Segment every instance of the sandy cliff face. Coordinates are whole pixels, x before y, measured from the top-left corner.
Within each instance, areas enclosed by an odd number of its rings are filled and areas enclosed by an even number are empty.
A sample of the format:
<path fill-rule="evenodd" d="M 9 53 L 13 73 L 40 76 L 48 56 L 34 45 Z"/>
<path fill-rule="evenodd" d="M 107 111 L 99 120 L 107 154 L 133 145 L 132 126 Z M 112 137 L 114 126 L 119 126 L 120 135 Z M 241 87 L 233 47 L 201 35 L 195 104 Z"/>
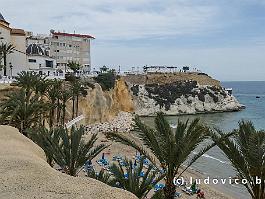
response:
<path fill-rule="evenodd" d="M 120 189 L 113 188 L 96 180 L 84 177 L 72 177 L 61 173 L 50 167 L 46 162 L 44 153 L 40 147 L 39 147 L 30 140 L 19 133 L 17 129 L 7 126 L 0 126 L 0 194 L 0 198 L 9 199 L 31 199 L 36 198 L 55 199 L 59 198 L 70 199 L 109 199 L 107 198 L 120 199 L 126 198 L 129 199 L 136 199 L 137 197 L 130 193 Z"/>
<path fill-rule="evenodd" d="M 132 99 L 132 97 L 124 80 L 120 79 L 116 81 L 114 89 L 107 91 L 103 91 L 99 84 L 95 84 L 95 88 L 89 90 L 87 96 L 80 99 L 80 111 L 85 117 L 85 123 L 88 124 L 98 122 L 104 122 L 108 121 L 118 114 L 121 111 L 130 112 L 134 112 L 134 105 Z"/>

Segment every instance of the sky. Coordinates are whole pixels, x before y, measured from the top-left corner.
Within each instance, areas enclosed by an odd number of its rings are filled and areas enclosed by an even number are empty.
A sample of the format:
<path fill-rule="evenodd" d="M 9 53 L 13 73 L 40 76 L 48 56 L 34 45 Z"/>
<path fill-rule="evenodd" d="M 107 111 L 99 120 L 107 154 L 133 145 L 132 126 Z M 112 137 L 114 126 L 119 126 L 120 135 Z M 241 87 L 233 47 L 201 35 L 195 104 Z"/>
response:
<path fill-rule="evenodd" d="M 0 11 L 12 27 L 20 28 L 37 33 L 48 34 L 50 29 L 63 32 L 89 34 L 97 38 L 92 41 L 91 50 L 92 67 L 99 67 L 105 65 L 116 68 L 120 66 L 123 71 L 134 67 L 141 67 L 145 65 L 151 65 L 186 66 L 195 67 L 222 81 L 237 80 L 265 80 L 265 0 L 93 0 L 47 0 L 43 1 L 29 0 L 0 0 Z"/>

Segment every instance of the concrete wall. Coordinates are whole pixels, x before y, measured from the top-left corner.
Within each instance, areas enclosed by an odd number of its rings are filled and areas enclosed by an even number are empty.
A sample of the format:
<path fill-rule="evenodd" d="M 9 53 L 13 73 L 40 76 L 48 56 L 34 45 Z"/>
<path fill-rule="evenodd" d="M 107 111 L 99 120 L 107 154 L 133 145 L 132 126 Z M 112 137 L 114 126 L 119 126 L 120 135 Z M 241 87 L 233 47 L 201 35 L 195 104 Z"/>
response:
<path fill-rule="evenodd" d="M 11 35 L 11 41 L 17 51 L 15 51 L 12 54 L 8 55 L 7 63 L 8 63 L 7 71 L 7 75 L 11 76 L 11 71 L 9 65 L 10 62 L 13 65 L 12 74 L 14 76 L 15 76 L 22 71 L 25 71 L 29 69 L 27 64 L 26 57 L 26 36 L 18 35 Z"/>
<path fill-rule="evenodd" d="M 15 34 L 12 35 L 11 33 L 11 29 L 8 24 L 4 22 L 0 22 L 0 33 L 1 31 L 0 38 L 0 43 L 10 43 L 14 45 L 17 51 L 15 51 L 11 54 L 7 55 L 7 75 L 10 76 L 11 76 L 11 71 L 9 62 L 10 63 L 11 63 L 13 67 L 12 71 L 12 75 L 14 76 L 18 73 L 24 70 L 28 70 L 27 64 L 26 61 L 26 53 L 25 55 L 26 47 L 26 37 L 25 35 Z M 3 75 L 3 69 L 1 72 L 0 70 L 0 74 Z"/>

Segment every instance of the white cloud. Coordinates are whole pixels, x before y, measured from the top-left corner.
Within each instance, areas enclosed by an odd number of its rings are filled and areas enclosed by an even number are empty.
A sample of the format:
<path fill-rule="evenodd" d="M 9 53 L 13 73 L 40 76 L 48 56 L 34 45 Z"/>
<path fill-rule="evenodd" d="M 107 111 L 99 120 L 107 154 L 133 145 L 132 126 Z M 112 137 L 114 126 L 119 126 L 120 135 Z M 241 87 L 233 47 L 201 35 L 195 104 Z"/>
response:
<path fill-rule="evenodd" d="M 200 6 L 195 3 L 191 4 L 192 1 L 174 0 L 169 0 L 162 4 L 159 0 L 104 0 L 90 1 L 80 0 L 72 1 L 68 0 L 46 1 L 25 0 L 22 4 L 19 0 L 11 0 L 2 4 L 0 0 L 3 13 L 12 25 L 42 33 L 47 32 L 52 28 L 56 30 L 72 32 L 74 31 L 85 33 L 90 33 L 103 40 L 130 39 L 134 39 L 148 37 L 159 37 L 186 34 L 194 34 L 206 31 L 210 31 L 215 24 L 213 22 L 214 17 L 218 14 L 218 7 L 207 5 Z"/>

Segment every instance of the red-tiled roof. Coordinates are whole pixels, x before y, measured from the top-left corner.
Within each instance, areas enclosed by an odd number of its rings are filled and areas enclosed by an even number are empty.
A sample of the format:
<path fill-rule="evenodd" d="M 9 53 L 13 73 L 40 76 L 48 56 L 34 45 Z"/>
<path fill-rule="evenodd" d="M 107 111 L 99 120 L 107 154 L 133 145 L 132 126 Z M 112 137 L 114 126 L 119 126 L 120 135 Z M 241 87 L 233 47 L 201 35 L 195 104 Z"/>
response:
<path fill-rule="evenodd" d="M 54 34 L 52 35 L 59 36 L 71 36 L 69 37 L 73 36 L 71 37 L 76 37 L 89 38 L 94 39 L 96 38 L 90 35 L 84 34 L 73 34 L 67 33 L 55 32 L 51 34 Z"/>

